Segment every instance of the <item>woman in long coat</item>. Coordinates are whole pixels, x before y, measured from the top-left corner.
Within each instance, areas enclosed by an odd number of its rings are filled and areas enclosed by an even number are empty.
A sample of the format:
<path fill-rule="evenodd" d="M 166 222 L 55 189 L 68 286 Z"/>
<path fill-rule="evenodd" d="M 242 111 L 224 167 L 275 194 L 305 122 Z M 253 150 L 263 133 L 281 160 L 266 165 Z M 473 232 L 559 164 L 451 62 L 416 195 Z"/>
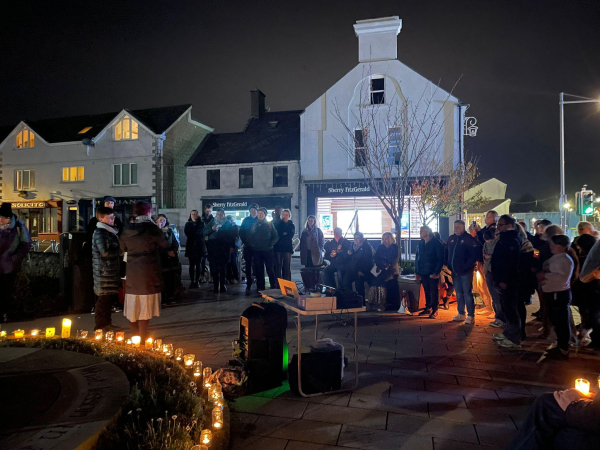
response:
<path fill-rule="evenodd" d="M 321 266 L 323 263 L 324 241 L 324 237 L 323 233 L 317 225 L 315 216 L 311 215 L 307 219 L 305 227 L 302 231 L 300 241 L 300 252 L 301 264 L 307 267 L 312 267 Z"/>
<path fill-rule="evenodd" d="M 135 203 L 130 221 L 126 226 L 120 239 L 120 246 L 122 251 L 127 253 L 126 282 L 126 291 L 124 307 L 124 315 L 129 320 L 132 333 L 141 336 L 142 340 L 146 339 L 149 320 L 155 316 L 160 316 L 161 293 L 163 288 L 163 280 L 159 249 L 169 248 L 169 243 L 164 234 L 151 219 L 151 205 L 142 201 Z M 169 256 L 175 256 L 174 252 L 170 249 Z"/>
<path fill-rule="evenodd" d="M 177 284 L 179 279 L 178 274 L 180 270 L 179 258 L 178 257 L 180 245 L 174 231 L 165 214 L 159 214 L 156 220 L 156 224 L 163 233 L 169 244 L 168 248 L 160 249 L 160 255 L 164 285 L 162 293 L 162 304 L 170 304 L 174 299 Z M 176 256 L 170 256 L 171 252 Z"/>
<path fill-rule="evenodd" d="M 206 254 L 206 250 L 203 232 L 205 225 L 197 210 L 191 210 L 189 218 L 184 228 L 184 232 L 187 238 L 185 255 L 189 260 L 190 289 L 198 288 L 201 275 L 201 265 L 202 257 Z"/>
<path fill-rule="evenodd" d="M 225 216 L 224 210 L 221 208 L 216 209 L 216 216 L 211 219 L 204 227 L 204 236 L 208 238 L 207 242 L 208 250 L 208 258 L 210 266 L 211 275 L 213 279 L 214 292 L 220 292 L 224 293 L 227 291 L 226 284 L 226 274 L 227 264 L 230 259 L 230 248 L 235 245 L 237 234 L 237 229 Z"/>

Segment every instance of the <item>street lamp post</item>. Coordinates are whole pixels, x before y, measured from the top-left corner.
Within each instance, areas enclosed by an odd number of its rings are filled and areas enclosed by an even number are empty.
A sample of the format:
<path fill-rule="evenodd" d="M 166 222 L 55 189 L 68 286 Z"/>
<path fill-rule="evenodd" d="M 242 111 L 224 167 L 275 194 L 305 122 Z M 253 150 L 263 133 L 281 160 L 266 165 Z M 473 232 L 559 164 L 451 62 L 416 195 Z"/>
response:
<path fill-rule="evenodd" d="M 560 177 L 561 187 L 559 207 L 561 216 L 561 226 L 566 233 L 567 221 L 567 213 L 570 205 L 567 203 L 567 199 L 565 185 L 565 161 L 564 138 L 564 104 L 591 103 L 600 103 L 600 100 L 568 94 L 562 92 L 559 94 L 560 116 Z M 564 101 L 564 97 L 565 95 L 572 97 L 578 98 L 579 100 Z"/>

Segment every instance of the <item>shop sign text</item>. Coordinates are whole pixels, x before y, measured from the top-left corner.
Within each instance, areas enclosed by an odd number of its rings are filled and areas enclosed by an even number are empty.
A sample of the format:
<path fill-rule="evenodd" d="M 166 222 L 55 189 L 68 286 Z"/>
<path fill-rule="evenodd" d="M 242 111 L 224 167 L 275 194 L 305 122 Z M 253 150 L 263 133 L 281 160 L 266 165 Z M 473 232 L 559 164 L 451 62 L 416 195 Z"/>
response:
<path fill-rule="evenodd" d="M 363 187 L 346 187 L 334 188 L 332 187 L 328 188 L 328 193 L 347 193 L 366 192 L 370 192 L 371 190 L 369 186 L 365 186 Z"/>

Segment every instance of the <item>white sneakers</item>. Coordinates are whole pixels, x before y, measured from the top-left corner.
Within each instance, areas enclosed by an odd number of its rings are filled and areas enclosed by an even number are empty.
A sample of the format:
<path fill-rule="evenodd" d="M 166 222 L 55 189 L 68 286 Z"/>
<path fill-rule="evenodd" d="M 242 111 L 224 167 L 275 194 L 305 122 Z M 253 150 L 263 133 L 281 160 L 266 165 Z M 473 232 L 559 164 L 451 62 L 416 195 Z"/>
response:
<path fill-rule="evenodd" d="M 461 322 L 465 321 L 466 316 L 462 314 L 457 314 L 452 320 L 456 322 Z"/>
<path fill-rule="evenodd" d="M 466 324 L 475 324 L 475 318 L 471 316 L 470 316 L 466 318 L 465 323 Z"/>

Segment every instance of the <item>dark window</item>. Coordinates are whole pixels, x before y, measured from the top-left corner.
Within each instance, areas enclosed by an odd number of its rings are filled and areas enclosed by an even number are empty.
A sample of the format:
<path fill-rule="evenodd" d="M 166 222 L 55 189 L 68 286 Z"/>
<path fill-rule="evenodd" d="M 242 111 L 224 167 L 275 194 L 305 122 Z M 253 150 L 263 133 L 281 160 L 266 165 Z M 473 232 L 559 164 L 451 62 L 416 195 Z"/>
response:
<path fill-rule="evenodd" d="M 252 188 L 253 186 L 253 169 L 251 168 L 240 168 L 239 171 L 239 188 Z"/>
<path fill-rule="evenodd" d="M 220 189 L 220 172 L 219 168 L 214 170 L 207 170 L 207 190 L 215 190 Z"/>
<path fill-rule="evenodd" d="M 371 78 L 371 104 L 381 104 L 385 103 L 384 94 L 384 90 L 385 84 L 383 77 L 379 78 Z"/>
<path fill-rule="evenodd" d="M 355 166 L 365 166 L 365 154 L 364 131 L 360 129 L 355 130 Z"/>
<path fill-rule="evenodd" d="M 390 165 L 399 165 L 400 163 L 402 144 L 401 127 L 391 127 L 389 130 L 389 147 Z"/>
<path fill-rule="evenodd" d="M 273 187 L 288 187 L 288 166 L 277 166 L 273 168 Z"/>

